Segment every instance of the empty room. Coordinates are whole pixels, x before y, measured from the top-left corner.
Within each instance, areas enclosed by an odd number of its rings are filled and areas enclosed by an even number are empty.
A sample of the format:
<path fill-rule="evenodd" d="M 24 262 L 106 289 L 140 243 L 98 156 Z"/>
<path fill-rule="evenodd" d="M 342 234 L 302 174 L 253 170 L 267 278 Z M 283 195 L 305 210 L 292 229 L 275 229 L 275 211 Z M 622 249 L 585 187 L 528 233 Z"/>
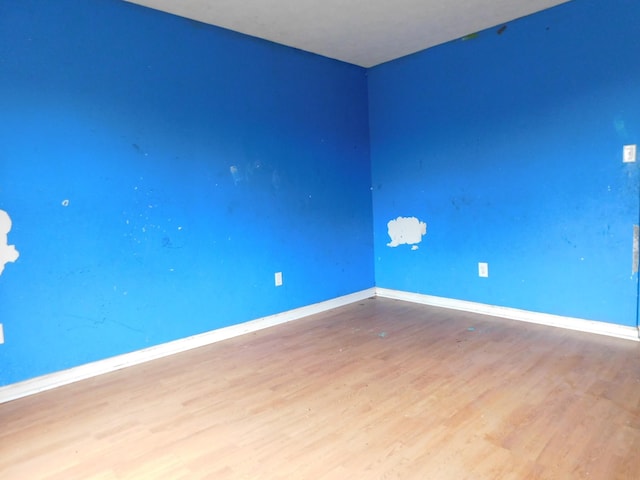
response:
<path fill-rule="evenodd" d="M 640 3 L 636 0 L 311 1 L 145 0 L 0 0 L 0 479 L 413 479 L 454 480 L 639 479 L 640 475 L 640 349 L 638 324 L 640 243 Z"/>

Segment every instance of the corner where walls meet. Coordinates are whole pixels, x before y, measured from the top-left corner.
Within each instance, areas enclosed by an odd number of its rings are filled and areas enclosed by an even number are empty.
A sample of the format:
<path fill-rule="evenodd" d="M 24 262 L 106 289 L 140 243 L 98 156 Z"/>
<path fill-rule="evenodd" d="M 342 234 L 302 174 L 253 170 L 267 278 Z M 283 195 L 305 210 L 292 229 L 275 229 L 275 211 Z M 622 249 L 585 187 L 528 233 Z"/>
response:
<path fill-rule="evenodd" d="M 5 385 L 347 295 L 374 286 L 366 70 L 357 67 L 117 0 L 9 0 L 0 3 L 0 207 L 13 221 L 7 240 L 20 254 L 0 275 L 0 319 L 6 340 L 0 347 L 0 385 Z"/>
<path fill-rule="evenodd" d="M 640 144 L 640 41 L 637 34 L 640 3 L 630 0 L 580 0 L 565 4 L 368 70 L 376 287 L 637 327 L 638 274 L 632 269 L 633 233 L 639 217 L 638 164 L 623 162 L 624 146 Z"/>

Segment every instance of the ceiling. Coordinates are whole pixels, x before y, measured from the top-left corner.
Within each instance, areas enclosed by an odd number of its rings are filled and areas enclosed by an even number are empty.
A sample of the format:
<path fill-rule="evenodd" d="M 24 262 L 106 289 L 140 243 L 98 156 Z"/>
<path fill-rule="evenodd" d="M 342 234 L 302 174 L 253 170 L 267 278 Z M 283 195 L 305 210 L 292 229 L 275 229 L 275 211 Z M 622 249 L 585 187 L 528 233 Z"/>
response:
<path fill-rule="evenodd" d="M 569 0 L 241 0 L 126 0 L 135 3 L 300 49 L 365 67 L 369 67 L 425 49 L 563 3 Z"/>

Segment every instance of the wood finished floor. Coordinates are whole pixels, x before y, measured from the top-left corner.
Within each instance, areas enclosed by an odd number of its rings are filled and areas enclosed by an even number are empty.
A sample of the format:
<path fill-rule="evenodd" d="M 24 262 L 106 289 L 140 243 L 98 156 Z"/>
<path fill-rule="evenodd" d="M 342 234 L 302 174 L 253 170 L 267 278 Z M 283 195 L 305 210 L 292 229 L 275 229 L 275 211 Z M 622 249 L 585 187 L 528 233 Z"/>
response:
<path fill-rule="evenodd" d="M 381 299 L 370 299 L 322 314 L 0 405 L 0 478 L 4 480 L 71 479 L 417 479 L 441 480 L 488 479 L 640 479 L 640 343 Z"/>

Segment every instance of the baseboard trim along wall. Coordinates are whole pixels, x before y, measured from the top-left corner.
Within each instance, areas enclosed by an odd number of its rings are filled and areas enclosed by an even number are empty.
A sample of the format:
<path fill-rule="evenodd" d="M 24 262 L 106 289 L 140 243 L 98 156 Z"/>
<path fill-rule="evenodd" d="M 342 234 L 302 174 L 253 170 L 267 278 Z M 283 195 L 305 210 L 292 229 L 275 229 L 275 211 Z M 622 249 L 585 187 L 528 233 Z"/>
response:
<path fill-rule="evenodd" d="M 234 337 L 292 321 L 360 301 L 374 296 L 451 309 L 591 333 L 615 337 L 629 340 L 640 341 L 640 333 L 638 328 L 576 318 L 547 314 L 428 295 L 381 288 L 371 288 L 362 291 L 239 324 L 226 327 L 98 361 L 5 386 L 0 388 L 0 404 L 93 377 L 214 343 Z"/>
<path fill-rule="evenodd" d="M 466 301 L 382 288 L 376 288 L 376 296 L 433 306 L 481 314 L 549 326 L 609 336 L 630 340 L 640 341 L 640 333 L 638 328 L 602 322 L 535 312 Z"/>
<path fill-rule="evenodd" d="M 125 354 L 38 377 L 6 386 L 0 388 L 0 404 L 13 400 L 100 375 L 214 343 L 234 337 L 292 321 L 360 301 L 375 296 L 375 287 L 322 302 L 238 324 L 218 329 Z"/>

